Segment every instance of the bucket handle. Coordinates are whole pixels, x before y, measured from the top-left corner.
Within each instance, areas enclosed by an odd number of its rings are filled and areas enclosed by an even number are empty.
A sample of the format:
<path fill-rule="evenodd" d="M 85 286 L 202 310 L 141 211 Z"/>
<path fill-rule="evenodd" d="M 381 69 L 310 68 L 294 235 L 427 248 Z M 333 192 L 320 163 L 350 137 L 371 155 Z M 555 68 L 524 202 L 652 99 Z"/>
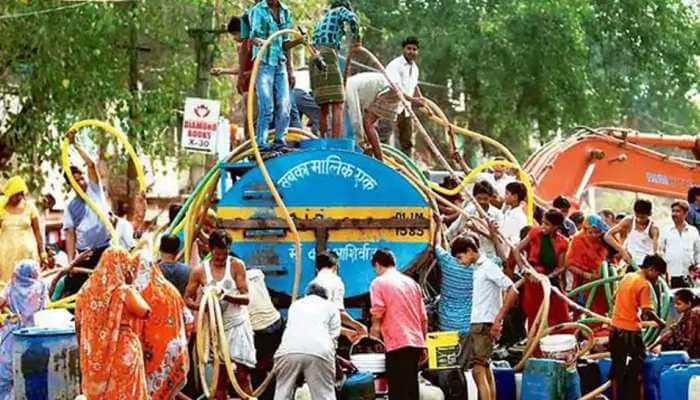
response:
<path fill-rule="evenodd" d="M 586 337 L 586 346 L 580 346 L 577 340 L 577 353 L 575 359 L 577 360 L 581 358 L 587 354 L 593 347 L 595 345 L 593 331 L 588 326 L 574 322 L 569 323 L 564 323 L 548 328 L 545 332 L 543 336 L 549 335 L 553 332 L 564 329 L 575 329 L 583 333 Z"/>
<path fill-rule="evenodd" d="M 367 335 L 364 335 L 359 338 L 354 342 L 352 343 L 349 352 L 350 357 L 352 355 L 354 351 L 355 345 L 362 341 L 362 340 L 367 339 L 377 342 L 383 346 L 386 352 L 386 348 L 384 343 L 381 339 Z"/>

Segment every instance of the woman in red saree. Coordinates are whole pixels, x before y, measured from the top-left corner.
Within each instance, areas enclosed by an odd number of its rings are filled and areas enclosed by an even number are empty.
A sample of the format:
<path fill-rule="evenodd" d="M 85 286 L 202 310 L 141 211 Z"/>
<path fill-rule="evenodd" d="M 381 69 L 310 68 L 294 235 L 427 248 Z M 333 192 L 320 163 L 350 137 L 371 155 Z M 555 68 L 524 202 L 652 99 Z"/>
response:
<path fill-rule="evenodd" d="M 573 287 L 575 288 L 592 281 L 599 279 L 600 275 L 599 269 L 608 256 L 608 249 L 603 239 L 603 235 L 609 230 L 609 226 L 597 215 L 591 214 L 584 219 L 584 226 L 582 231 L 575 235 L 571 241 L 566 258 L 566 263 L 567 267 L 574 277 Z M 595 292 L 590 308 L 593 312 L 604 315 L 608 312 L 608 305 L 603 288 L 601 285 Z M 584 298 L 587 303 L 590 291 L 584 292 Z"/>
<path fill-rule="evenodd" d="M 519 254 L 525 251 L 529 262 L 535 270 L 549 277 L 553 287 L 561 287 L 561 281 L 559 277 L 564 271 L 564 260 L 568 246 L 568 241 L 561 233 L 559 227 L 563 224 L 564 217 L 562 213 L 554 208 L 545 213 L 542 225 L 531 229 L 526 237 L 519 244 L 516 249 Z M 520 291 L 520 302 L 527 319 L 528 329 L 532 329 L 538 311 L 543 301 L 543 293 L 541 284 L 533 279 L 527 278 Z M 548 325 L 553 326 L 570 320 L 568 304 L 552 292 L 550 299 L 550 306 L 548 318 Z"/>
<path fill-rule="evenodd" d="M 131 285 L 137 273 L 139 261 L 130 259 L 126 250 L 110 248 L 103 254 L 97 267 L 78 295 L 75 317 L 80 353 L 81 382 L 83 393 L 88 400 L 149 399 L 146 385 L 142 346 L 140 340 L 140 328 L 143 320 L 150 312 L 150 308 L 135 288 Z"/>
<path fill-rule="evenodd" d="M 194 321 L 177 289 L 166 279 L 157 264 L 150 262 L 148 256 L 142 256 L 141 260 L 142 264 L 135 285 L 152 310 L 150 317 L 144 322 L 141 337 L 144 355 L 146 380 L 148 392 L 151 399 L 156 400 L 169 400 L 174 398 L 186 384 L 190 364 L 188 352 L 187 331 L 192 328 Z"/>

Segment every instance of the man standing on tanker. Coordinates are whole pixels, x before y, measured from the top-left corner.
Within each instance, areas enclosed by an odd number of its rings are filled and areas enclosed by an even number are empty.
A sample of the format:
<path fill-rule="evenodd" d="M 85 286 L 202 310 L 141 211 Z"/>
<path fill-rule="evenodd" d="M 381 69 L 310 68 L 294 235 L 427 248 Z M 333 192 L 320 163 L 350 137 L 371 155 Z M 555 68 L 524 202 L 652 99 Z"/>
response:
<path fill-rule="evenodd" d="M 411 106 L 426 107 L 426 102 L 419 88 L 419 68 L 416 62 L 419 54 L 420 44 L 418 38 L 412 36 L 405 39 L 402 43 L 403 54 L 390 62 L 386 68 L 386 72 L 391 82 L 397 86 L 402 92 L 405 98 L 410 102 Z M 396 125 L 400 149 L 410 157 L 412 153 L 414 145 L 413 140 L 413 122 L 410 109 L 402 105 L 402 110 L 400 111 L 396 120 Z"/>

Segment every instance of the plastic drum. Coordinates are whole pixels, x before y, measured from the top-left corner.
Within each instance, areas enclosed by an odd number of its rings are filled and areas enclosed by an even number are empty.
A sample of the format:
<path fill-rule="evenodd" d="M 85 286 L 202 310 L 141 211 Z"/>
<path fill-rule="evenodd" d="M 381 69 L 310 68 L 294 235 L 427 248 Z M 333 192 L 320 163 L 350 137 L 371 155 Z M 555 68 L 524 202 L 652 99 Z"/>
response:
<path fill-rule="evenodd" d="M 13 369 L 15 400 L 74 400 L 80 393 L 80 382 L 79 351 L 74 328 L 34 328 L 21 329 L 15 332 L 15 342 L 13 348 Z"/>

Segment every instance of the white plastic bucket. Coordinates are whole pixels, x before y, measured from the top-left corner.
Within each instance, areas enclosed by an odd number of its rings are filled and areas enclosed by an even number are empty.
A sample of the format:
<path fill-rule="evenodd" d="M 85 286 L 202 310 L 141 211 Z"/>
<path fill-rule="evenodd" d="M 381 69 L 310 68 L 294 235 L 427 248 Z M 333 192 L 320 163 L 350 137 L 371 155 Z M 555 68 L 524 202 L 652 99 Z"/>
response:
<path fill-rule="evenodd" d="M 467 388 L 468 394 L 467 399 L 478 399 L 478 389 L 475 381 L 472 375 L 472 370 L 468 370 L 468 371 L 464 373 L 467 384 Z"/>
<path fill-rule="evenodd" d="M 48 309 L 39 311 L 34 314 L 34 322 L 36 327 L 49 328 L 70 328 L 74 326 L 73 315 L 65 309 Z"/>
<path fill-rule="evenodd" d="M 573 363 L 576 358 L 576 354 L 578 350 L 578 344 L 575 336 L 567 334 L 559 334 L 557 335 L 550 335 L 543 337 L 540 341 L 540 348 L 545 358 L 559 360 L 567 363 Z"/>
<path fill-rule="evenodd" d="M 444 400 L 445 398 L 443 391 L 438 387 L 427 384 L 419 384 L 419 400 Z"/>
<path fill-rule="evenodd" d="M 383 353 L 366 353 L 362 354 L 355 354 L 351 355 L 350 360 L 352 363 L 358 370 L 365 371 L 375 374 L 383 374 L 386 370 L 386 355 Z"/>

